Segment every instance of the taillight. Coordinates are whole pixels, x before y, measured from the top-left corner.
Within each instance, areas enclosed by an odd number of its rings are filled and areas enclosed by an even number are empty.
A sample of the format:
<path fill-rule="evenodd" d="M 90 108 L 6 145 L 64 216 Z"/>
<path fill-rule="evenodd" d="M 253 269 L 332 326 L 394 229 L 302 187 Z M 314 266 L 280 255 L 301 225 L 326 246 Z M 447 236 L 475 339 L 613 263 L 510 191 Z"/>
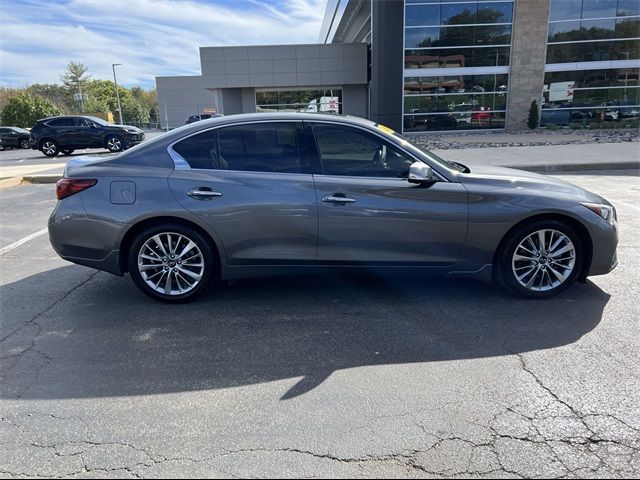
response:
<path fill-rule="evenodd" d="M 56 195 L 58 200 L 61 200 L 70 196 L 76 193 L 80 192 L 93 186 L 97 183 L 98 179 L 82 179 L 68 178 L 64 178 L 57 181 L 56 186 Z"/>

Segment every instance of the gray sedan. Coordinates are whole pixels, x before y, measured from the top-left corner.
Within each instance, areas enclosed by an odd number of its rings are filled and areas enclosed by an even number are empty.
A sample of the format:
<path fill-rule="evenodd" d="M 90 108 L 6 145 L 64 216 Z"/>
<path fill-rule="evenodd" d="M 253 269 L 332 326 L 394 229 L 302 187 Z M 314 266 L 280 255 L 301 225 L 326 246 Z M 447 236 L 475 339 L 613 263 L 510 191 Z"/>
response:
<path fill-rule="evenodd" d="M 547 298 L 590 276 L 608 273 L 616 266 L 617 224 L 615 208 L 604 198 L 567 183 L 533 173 L 495 167 L 468 167 L 441 159 L 384 126 L 358 118 L 299 113 L 279 114 L 227 115 L 176 129 L 109 158 L 78 157 L 69 162 L 56 190 L 59 201 L 49 221 L 50 242 L 63 259 L 120 275 L 128 272 L 138 288 L 155 299 L 172 302 L 190 300 L 203 293 L 214 280 L 324 271 L 341 272 L 358 268 L 390 270 L 396 268 L 499 283 L 511 291 L 532 298 Z"/>

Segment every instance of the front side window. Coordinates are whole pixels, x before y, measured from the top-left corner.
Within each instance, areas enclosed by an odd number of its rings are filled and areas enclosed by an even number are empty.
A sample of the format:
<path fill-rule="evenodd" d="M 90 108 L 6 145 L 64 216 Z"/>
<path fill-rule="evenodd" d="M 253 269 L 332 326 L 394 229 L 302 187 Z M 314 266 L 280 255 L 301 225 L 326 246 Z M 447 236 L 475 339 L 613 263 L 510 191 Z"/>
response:
<path fill-rule="evenodd" d="M 407 178 L 410 165 L 414 162 L 412 158 L 381 138 L 357 128 L 330 124 L 315 123 L 313 128 L 324 174 L 331 175 L 400 178 Z"/>
<path fill-rule="evenodd" d="M 302 173 L 302 156 L 304 137 L 302 124 L 293 122 L 276 122 L 238 125 L 209 130 L 186 138 L 173 146 L 173 150 L 182 156 L 192 168 L 225 170 L 288 173 Z"/>

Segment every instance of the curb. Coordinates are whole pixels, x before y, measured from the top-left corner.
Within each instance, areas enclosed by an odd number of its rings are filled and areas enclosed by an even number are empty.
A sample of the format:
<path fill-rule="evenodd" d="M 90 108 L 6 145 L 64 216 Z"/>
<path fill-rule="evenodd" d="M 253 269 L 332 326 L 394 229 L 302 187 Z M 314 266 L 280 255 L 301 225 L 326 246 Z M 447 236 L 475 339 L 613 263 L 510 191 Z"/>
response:
<path fill-rule="evenodd" d="M 628 161 L 624 162 L 581 163 L 543 165 L 530 164 L 528 165 L 493 165 L 489 164 L 489 166 L 497 166 L 518 169 L 533 172 L 548 173 L 584 171 L 605 170 L 640 170 L 640 161 Z M 15 177 L 17 182 L 13 179 L 9 178 L 1 180 L 4 182 L 11 181 L 11 184 L 17 184 L 22 182 L 33 184 L 52 184 L 63 178 L 63 174 L 43 174 L 41 175 L 35 175 L 19 177 Z"/>
<path fill-rule="evenodd" d="M 63 174 L 41 174 L 43 175 L 22 176 L 21 181 L 25 183 L 36 184 L 51 184 L 56 183 L 59 179 L 63 178 Z"/>
<path fill-rule="evenodd" d="M 628 161 L 624 162 L 613 162 L 591 163 L 554 164 L 552 165 L 517 165 L 509 166 L 505 165 L 505 167 L 518 169 L 532 172 L 547 173 L 582 171 L 607 170 L 640 170 L 640 161 Z"/>

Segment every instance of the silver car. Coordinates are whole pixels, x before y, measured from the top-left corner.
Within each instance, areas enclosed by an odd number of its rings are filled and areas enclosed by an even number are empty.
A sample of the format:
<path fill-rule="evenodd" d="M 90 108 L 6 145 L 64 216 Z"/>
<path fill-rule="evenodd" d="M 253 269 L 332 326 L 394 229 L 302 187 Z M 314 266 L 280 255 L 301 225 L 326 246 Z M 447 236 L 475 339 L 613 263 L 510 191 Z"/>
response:
<path fill-rule="evenodd" d="M 615 208 L 602 197 L 562 181 L 523 171 L 491 167 L 468 167 L 441 159 L 384 126 L 359 118 L 301 113 L 224 116 L 179 128 L 109 158 L 79 157 L 70 161 L 57 185 L 58 202 L 49 221 L 50 242 L 63 259 L 119 275 L 128 272 L 139 289 L 156 299 L 171 302 L 188 301 L 203 293 L 214 279 L 232 279 L 327 270 L 408 268 L 416 271 L 496 282 L 516 293 L 535 298 L 549 298 L 588 276 L 608 273 L 616 266 L 617 224 Z"/>

